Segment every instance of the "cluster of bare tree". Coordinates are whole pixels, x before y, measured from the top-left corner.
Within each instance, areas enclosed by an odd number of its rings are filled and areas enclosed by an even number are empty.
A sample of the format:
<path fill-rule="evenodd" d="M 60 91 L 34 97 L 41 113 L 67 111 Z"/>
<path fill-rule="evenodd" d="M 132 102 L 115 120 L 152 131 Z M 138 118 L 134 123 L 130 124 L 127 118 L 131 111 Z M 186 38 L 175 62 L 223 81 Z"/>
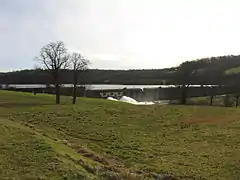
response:
<path fill-rule="evenodd" d="M 39 57 L 35 58 L 37 59 L 39 68 L 47 70 L 50 74 L 53 80 L 53 84 L 55 89 L 56 100 L 56 104 L 60 104 L 60 90 L 61 86 L 60 79 L 60 75 L 62 70 L 71 69 L 73 73 L 73 94 L 72 103 L 75 104 L 76 102 L 76 97 L 77 85 L 79 81 L 80 75 L 80 74 L 88 69 L 88 65 L 90 64 L 90 61 L 82 56 L 80 53 L 74 52 L 70 54 L 65 46 L 64 42 L 60 41 L 56 41 L 58 42 L 52 42 L 48 44 L 47 44 L 41 48 Z"/>

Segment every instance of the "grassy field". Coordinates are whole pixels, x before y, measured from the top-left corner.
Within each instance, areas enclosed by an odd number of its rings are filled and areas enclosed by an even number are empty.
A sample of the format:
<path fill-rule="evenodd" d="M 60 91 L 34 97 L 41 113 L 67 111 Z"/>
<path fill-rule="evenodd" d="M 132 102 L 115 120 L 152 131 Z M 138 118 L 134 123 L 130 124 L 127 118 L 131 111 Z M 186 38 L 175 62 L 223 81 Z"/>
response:
<path fill-rule="evenodd" d="M 236 74 L 240 73 L 240 67 L 235 67 L 237 68 L 233 68 L 229 69 L 226 71 L 225 72 L 226 75 Z"/>
<path fill-rule="evenodd" d="M 70 97 L 63 97 L 62 105 L 54 105 L 54 97 L 50 95 L 34 95 L 25 93 L 0 91 L 0 179 L 104 179 L 154 179 L 158 177 L 167 175 L 180 179 L 199 179 L 240 180 L 240 110 L 236 108 L 197 106 L 136 106 L 128 104 L 103 100 L 81 98 L 76 105 L 70 105 Z"/>

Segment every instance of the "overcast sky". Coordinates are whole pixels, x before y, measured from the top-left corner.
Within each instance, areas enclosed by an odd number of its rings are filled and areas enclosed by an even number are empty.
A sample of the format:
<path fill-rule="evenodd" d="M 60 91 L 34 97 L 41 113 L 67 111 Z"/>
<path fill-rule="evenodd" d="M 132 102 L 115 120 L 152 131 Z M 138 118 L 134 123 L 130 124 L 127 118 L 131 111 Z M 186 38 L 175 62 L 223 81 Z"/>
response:
<path fill-rule="evenodd" d="M 240 54 L 240 0 L 121 0 L 0 0 L 0 71 L 16 69 L 34 68 L 34 63 L 33 58 L 38 55 L 41 47 L 45 44 L 51 41 L 61 40 L 65 42 L 70 52 L 75 51 L 79 52 L 91 60 L 93 68 L 117 69 L 154 68 L 161 68 L 174 66 L 184 61 L 203 57 L 234 54 Z"/>

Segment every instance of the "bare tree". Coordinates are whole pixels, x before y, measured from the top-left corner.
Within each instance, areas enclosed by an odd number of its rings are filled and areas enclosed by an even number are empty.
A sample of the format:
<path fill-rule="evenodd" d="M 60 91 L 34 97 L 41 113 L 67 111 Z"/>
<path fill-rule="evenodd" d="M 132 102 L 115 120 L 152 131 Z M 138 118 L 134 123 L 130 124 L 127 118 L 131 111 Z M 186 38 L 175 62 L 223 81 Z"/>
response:
<path fill-rule="evenodd" d="M 60 79 L 60 74 L 62 69 L 66 69 L 68 65 L 68 63 L 69 57 L 67 53 L 67 48 L 66 50 L 64 42 L 60 41 L 56 41 L 58 42 L 51 42 L 41 48 L 40 55 L 37 59 L 39 63 L 40 67 L 48 71 L 51 75 L 53 79 L 53 83 L 55 88 L 56 102 L 56 104 L 60 104 L 60 90 L 61 86 Z"/>
<path fill-rule="evenodd" d="M 73 52 L 70 58 L 70 65 L 73 72 L 73 96 L 72 103 L 74 104 L 76 103 L 76 99 L 77 85 L 79 82 L 80 74 L 88 69 L 88 64 L 89 66 L 90 61 L 85 58 L 79 53 L 74 52 L 74 54 Z"/>

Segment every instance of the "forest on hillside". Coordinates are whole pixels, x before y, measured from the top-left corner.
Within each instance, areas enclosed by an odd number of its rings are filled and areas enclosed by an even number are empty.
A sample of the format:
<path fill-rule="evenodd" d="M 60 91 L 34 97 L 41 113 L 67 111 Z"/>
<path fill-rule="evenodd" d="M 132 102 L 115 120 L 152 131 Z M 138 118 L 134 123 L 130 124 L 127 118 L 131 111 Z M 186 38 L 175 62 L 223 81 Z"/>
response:
<path fill-rule="evenodd" d="M 81 74 L 79 81 L 79 84 L 183 84 L 183 80 L 187 84 L 219 84 L 223 85 L 226 84 L 233 85 L 237 84 L 240 77 L 240 56 L 235 56 L 231 55 L 229 56 L 223 56 L 207 58 L 200 59 L 192 61 L 188 61 L 183 63 L 177 67 L 162 69 L 154 69 L 132 70 L 107 70 L 89 69 Z M 53 82 L 50 74 L 45 70 L 35 69 L 30 70 L 26 70 L 3 73 L 0 73 L 0 84 L 49 84 Z M 61 71 L 60 79 L 61 83 L 68 84 L 72 84 L 72 78 L 73 74 L 71 70 L 65 70 Z"/>
<path fill-rule="evenodd" d="M 164 83 L 169 79 L 171 79 L 172 71 L 168 69 L 164 70 L 160 69 L 161 70 L 108 70 L 88 69 L 80 75 L 79 84 L 160 84 Z M 0 74 L 0 84 L 44 84 L 51 83 L 51 75 L 44 70 L 24 70 L 20 71 L 3 73 Z M 72 75 L 73 75 L 71 70 L 62 70 L 60 77 L 61 83 L 66 84 L 72 84 Z"/>

